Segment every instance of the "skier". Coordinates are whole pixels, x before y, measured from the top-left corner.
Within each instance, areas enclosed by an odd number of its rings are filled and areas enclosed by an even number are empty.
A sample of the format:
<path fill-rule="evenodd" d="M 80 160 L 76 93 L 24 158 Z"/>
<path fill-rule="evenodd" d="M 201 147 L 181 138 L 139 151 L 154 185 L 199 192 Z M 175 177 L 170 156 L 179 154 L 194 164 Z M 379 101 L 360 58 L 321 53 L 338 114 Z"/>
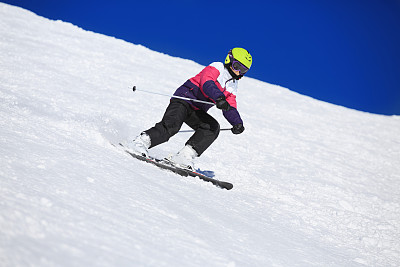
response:
<path fill-rule="evenodd" d="M 167 141 L 180 130 L 183 123 L 185 123 L 195 131 L 183 147 L 178 153 L 167 158 L 170 163 L 178 167 L 194 171 L 194 159 L 202 154 L 215 140 L 218 137 L 220 129 L 219 123 L 210 115 L 206 112 L 212 107 L 212 104 L 201 103 L 189 100 L 184 100 L 176 98 L 172 98 L 167 108 L 161 121 L 155 124 L 155 126 L 143 132 L 132 141 L 126 145 L 128 150 L 133 153 L 148 157 L 148 149 L 149 149 Z M 228 54 L 224 64 L 220 62 L 215 62 L 206 67 L 198 74 L 188 80 L 174 92 L 174 96 L 182 97 L 211 102 L 215 104 L 217 108 L 222 110 L 224 116 L 232 126 L 231 130 L 233 134 L 241 134 L 244 130 L 243 122 L 237 109 L 236 96 L 238 82 L 249 69 L 252 63 L 252 58 L 249 52 L 242 48 L 233 48 Z"/>

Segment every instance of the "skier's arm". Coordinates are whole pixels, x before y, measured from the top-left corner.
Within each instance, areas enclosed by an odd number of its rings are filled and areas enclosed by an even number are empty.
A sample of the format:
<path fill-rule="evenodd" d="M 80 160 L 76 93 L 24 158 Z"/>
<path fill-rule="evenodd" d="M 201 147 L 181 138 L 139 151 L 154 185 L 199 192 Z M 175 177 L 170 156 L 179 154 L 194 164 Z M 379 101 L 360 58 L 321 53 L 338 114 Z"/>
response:
<path fill-rule="evenodd" d="M 244 131 L 243 122 L 237 109 L 236 96 L 232 94 L 229 94 L 226 99 L 230 106 L 230 109 L 222 112 L 224 116 L 233 127 L 231 131 L 235 134 L 239 134 L 243 132 Z"/>
<path fill-rule="evenodd" d="M 210 99 L 215 103 L 217 99 L 223 96 L 225 96 L 224 95 L 218 87 L 215 82 L 216 82 L 220 73 L 215 67 L 211 66 L 208 66 L 204 68 L 200 74 L 200 89 L 203 94 Z"/>
<path fill-rule="evenodd" d="M 232 108 L 226 111 L 223 111 L 223 114 L 224 116 L 231 125 L 234 126 L 238 124 L 243 124 L 243 120 L 241 118 L 239 113 L 237 109 L 232 107 Z"/>

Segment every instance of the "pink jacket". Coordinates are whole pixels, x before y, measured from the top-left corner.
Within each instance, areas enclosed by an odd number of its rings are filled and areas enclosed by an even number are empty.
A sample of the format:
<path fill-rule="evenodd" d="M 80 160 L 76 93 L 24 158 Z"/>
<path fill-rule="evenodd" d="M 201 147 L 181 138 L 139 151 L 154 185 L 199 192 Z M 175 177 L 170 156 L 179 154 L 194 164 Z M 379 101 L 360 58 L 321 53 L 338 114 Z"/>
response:
<path fill-rule="evenodd" d="M 215 103 L 218 98 L 225 95 L 227 101 L 231 105 L 232 109 L 223 112 L 224 117 L 229 121 L 232 126 L 243 122 L 237 109 L 236 94 L 238 86 L 238 80 L 233 79 L 229 72 L 221 62 L 215 62 L 204 68 L 199 74 L 198 74 L 187 81 L 175 91 L 174 95 L 189 98 Z M 194 110 L 200 109 L 206 111 L 214 105 L 210 104 L 210 105 L 187 100 Z"/>

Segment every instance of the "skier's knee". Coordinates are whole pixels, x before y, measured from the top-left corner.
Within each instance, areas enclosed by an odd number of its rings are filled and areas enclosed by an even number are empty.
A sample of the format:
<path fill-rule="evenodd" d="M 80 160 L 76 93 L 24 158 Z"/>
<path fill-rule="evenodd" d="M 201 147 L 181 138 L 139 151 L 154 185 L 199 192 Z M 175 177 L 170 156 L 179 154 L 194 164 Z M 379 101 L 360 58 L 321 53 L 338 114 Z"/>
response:
<path fill-rule="evenodd" d="M 168 123 L 164 122 L 163 125 L 167 132 L 169 136 L 170 137 L 171 137 L 179 132 L 180 128 L 180 125 L 179 125 L 175 123 Z"/>
<path fill-rule="evenodd" d="M 210 128 L 210 130 L 214 133 L 215 139 L 218 137 L 220 130 L 220 126 L 218 122 L 216 120 L 215 123 L 212 124 Z"/>

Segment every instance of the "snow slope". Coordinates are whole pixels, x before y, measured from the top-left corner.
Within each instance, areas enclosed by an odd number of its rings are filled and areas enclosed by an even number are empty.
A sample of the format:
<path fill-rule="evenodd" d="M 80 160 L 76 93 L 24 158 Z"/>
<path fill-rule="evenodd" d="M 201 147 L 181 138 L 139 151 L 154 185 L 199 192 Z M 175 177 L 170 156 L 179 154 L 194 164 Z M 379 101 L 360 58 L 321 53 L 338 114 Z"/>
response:
<path fill-rule="evenodd" d="M 168 56 L 124 41 L 87 31 L 65 22 L 48 20 L 23 9 L 0 3 L 0 266 L 363 266 L 400 266 L 400 117 L 369 114 L 318 101 L 295 93 L 287 89 L 250 78 L 241 79 L 238 99 L 239 109 L 245 122 L 246 132 L 237 136 L 222 131 L 219 138 L 197 162 L 198 168 L 215 171 L 216 177 L 234 183 L 232 191 L 219 189 L 198 179 L 181 177 L 133 159 L 109 144 L 130 139 L 160 120 L 169 98 L 131 91 L 131 86 L 168 94 L 203 67 L 192 61 Z M 150 153 L 162 157 L 180 149 L 191 134 L 181 133 L 172 138 L 169 143 L 154 148 Z M 220 121 L 223 128 L 230 127 L 220 112 L 214 108 L 209 112 Z"/>

